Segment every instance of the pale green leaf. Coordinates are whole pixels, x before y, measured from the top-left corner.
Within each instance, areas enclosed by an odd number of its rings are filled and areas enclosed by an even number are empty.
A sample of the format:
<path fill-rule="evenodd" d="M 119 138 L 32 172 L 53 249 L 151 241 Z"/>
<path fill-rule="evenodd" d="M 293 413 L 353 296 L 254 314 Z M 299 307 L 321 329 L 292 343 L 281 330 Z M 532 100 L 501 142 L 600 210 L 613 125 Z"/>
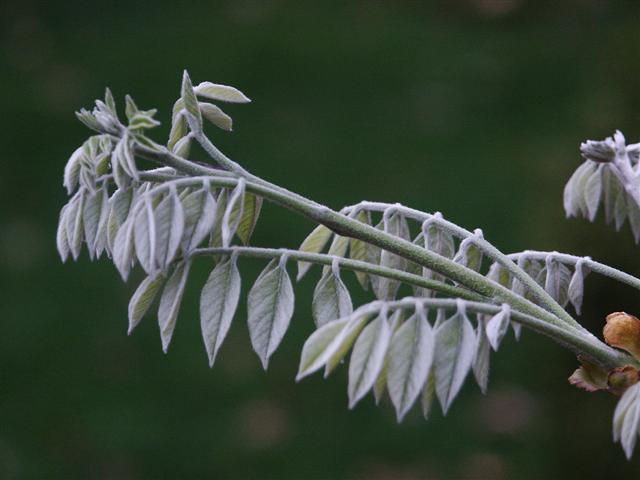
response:
<path fill-rule="evenodd" d="M 214 365 L 216 355 L 226 336 L 237 308 L 240 293 L 241 283 L 240 275 L 236 263 L 236 257 L 232 256 L 217 264 L 210 274 L 206 283 L 201 292 L 200 303 L 201 330 L 209 360 L 210 368 Z"/>

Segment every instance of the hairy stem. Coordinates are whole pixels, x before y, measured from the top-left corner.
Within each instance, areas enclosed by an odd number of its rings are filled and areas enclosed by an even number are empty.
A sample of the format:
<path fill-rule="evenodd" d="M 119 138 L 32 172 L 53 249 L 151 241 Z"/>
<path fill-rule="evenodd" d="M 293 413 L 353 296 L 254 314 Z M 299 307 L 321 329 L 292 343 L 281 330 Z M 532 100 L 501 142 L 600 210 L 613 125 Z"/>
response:
<path fill-rule="evenodd" d="M 446 220 L 440 215 L 435 215 L 423 212 L 398 204 L 391 204 L 365 201 L 344 210 L 349 211 L 357 208 L 383 212 L 389 208 L 393 208 L 404 215 L 420 222 L 432 222 L 449 233 L 461 239 L 473 237 L 473 242 L 485 255 L 505 268 L 509 274 L 523 283 L 533 295 L 537 302 L 571 326 L 581 329 L 584 328 L 563 309 L 545 290 L 510 258 L 483 238 L 453 223 Z"/>
<path fill-rule="evenodd" d="M 468 290 L 434 280 L 429 279 L 399 270 L 385 267 L 362 261 L 354 260 L 327 254 L 311 253 L 288 249 L 274 249 L 254 247 L 242 247 L 235 246 L 226 248 L 202 248 L 194 250 L 192 255 L 229 255 L 233 253 L 246 257 L 270 259 L 280 257 L 285 253 L 289 259 L 322 265 L 331 265 L 336 260 L 340 267 L 349 270 L 356 271 L 396 280 L 413 286 L 425 288 L 442 294 L 474 301 L 486 302 L 490 300 Z"/>

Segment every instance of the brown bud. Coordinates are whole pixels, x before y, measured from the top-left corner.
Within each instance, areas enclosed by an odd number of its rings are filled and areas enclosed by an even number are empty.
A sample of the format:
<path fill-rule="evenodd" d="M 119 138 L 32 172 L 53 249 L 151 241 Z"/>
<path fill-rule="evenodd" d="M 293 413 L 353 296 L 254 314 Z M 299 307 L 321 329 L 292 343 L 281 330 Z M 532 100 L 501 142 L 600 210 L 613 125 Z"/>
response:
<path fill-rule="evenodd" d="M 569 383 L 577 387 L 585 390 L 591 392 L 608 389 L 608 372 L 590 363 L 582 356 L 578 354 L 578 359 L 582 365 L 568 378 Z"/>
<path fill-rule="evenodd" d="M 622 395 L 626 389 L 640 380 L 640 371 L 631 365 L 627 365 L 623 367 L 618 367 L 610 371 L 608 375 L 608 390 L 612 393 L 618 395 Z"/>
<path fill-rule="evenodd" d="M 606 324 L 603 331 L 605 341 L 610 345 L 627 351 L 640 361 L 640 320 L 634 316 L 628 314 L 624 312 L 614 312 L 606 317 Z"/>

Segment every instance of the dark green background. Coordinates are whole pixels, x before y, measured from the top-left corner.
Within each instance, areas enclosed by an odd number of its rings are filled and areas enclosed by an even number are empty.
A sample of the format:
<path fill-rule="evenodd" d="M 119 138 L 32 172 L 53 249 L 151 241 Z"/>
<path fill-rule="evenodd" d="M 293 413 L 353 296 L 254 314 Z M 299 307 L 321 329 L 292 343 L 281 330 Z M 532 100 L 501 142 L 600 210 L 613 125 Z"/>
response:
<path fill-rule="evenodd" d="M 89 133 L 73 117 L 73 110 L 90 105 L 108 84 L 119 99 L 130 92 L 142 108 L 158 107 L 164 124 L 155 138 L 164 139 L 170 106 L 178 94 L 182 68 L 188 68 L 195 82 L 206 80 L 235 85 L 255 100 L 251 105 L 227 108 L 236 121 L 235 133 L 211 132 L 218 146 L 255 173 L 336 208 L 363 199 L 401 202 L 426 211 L 438 211 L 467 228 L 482 227 L 486 237 L 503 250 L 552 249 L 588 255 L 636 274 L 640 271 L 640 251 L 626 229 L 618 234 L 601 223 L 564 219 L 561 201 L 563 184 L 579 163 L 578 144 L 585 138 L 602 138 L 620 127 L 631 141 L 639 139 L 640 33 L 637 1 L 566 1 L 484 0 L 424 2 L 306 2 L 265 0 L 193 3 L 170 1 L 116 2 L 4 0 L 0 7 L 0 272 L 0 479 L 48 478 L 134 479 L 151 478 L 360 478 L 364 479 L 461 478 L 638 478 L 640 455 L 627 463 L 620 447 L 611 443 L 611 419 L 616 400 L 606 394 L 585 394 L 566 385 L 576 362 L 572 356 L 545 339 L 526 333 L 519 344 L 510 337 L 494 358 L 490 390 L 485 398 L 470 381 L 447 417 L 424 422 L 416 410 L 399 426 L 388 402 L 377 409 L 369 397 L 352 412 L 347 409 L 345 368 L 326 381 L 317 376 L 294 383 L 300 348 L 310 331 L 311 276 L 297 290 L 297 311 L 288 334 L 266 374 L 250 348 L 242 308 L 213 371 L 208 368 L 199 332 L 196 297 L 207 273 L 204 263 L 193 274 L 169 355 L 162 354 L 155 319 L 147 318 L 130 339 L 126 335 L 126 306 L 140 273 L 124 286 L 109 261 L 61 264 L 55 252 L 54 235 L 58 212 L 66 198 L 60 182 L 66 159 Z M 605 314 L 615 310 L 640 311 L 637 291 L 590 276 L 583 322 L 599 333 Z M 312 224 L 269 204 L 254 237 L 256 245 L 296 247 Z M 241 264 L 245 292 L 263 265 L 246 259 Z"/>

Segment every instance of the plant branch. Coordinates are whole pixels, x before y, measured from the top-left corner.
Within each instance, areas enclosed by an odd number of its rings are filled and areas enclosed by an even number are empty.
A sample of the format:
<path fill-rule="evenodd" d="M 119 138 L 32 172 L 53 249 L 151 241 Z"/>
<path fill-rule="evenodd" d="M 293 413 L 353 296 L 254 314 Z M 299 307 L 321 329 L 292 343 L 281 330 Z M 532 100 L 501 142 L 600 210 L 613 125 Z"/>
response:
<path fill-rule="evenodd" d="M 225 248 L 202 248 L 194 250 L 192 255 L 217 255 L 221 254 L 228 255 L 235 253 L 241 256 L 266 259 L 277 258 L 285 254 L 289 259 L 322 265 L 331 265 L 336 260 L 341 268 L 393 279 L 414 286 L 429 289 L 447 295 L 475 301 L 486 302 L 490 300 L 471 291 L 438 281 L 429 279 L 399 270 L 381 266 L 370 263 L 327 254 L 311 253 L 288 249 L 274 249 L 254 247 L 241 247 L 236 246 Z"/>
<path fill-rule="evenodd" d="M 563 309 L 543 288 L 512 260 L 506 255 L 481 237 L 453 223 L 446 220 L 440 215 L 427 213 L 398 204 L 391 204 L 365 201 L 344 209 L 346 213 L 356 209 L 364 209 L 383 212 L 389 208 L 394 208 L 406 216 L 420 222 L 433 222 L 445 231 L 462 239 L 473 237 L 473 243 L 487 256 L 501 265 L 515 278 L 522 282 L 534 296 L 541 306 L 545 307 L 563 321 L 572 326 L 587 331 Z"/>
<path fill-rule="evenodd" d="M 516 260 L 523 255 L 529 258 L 537 260 L 543 260 L 549 255 L 553 255 L 556 259 L 562 263 L 574 265 L 579 261 L 582 261 L 584 266 L 594 272 L 613 279 L 621 283 L 623 283 L 640 290 L 640 279 L 617 269 L 593 260 L 589 257 L 581 257 L 563 253 L 526 250 L 526 251 L 510 254 L 507 256 L 512 259 Z"/>
<path fill-rule="evenodd" d="M 586 355 L 591 361 L 602 366 L 607 369 L 611 369 L 621 365 L 639 363 L 629 356 L 600 342 L 595 343 L 588 338 L 576 333 L 543 321 L 533 316 L 516 311 L 512 311 L 511 316 L 512 320 L 552 339 L 575 352 Z M 353 314 L 376 312 L 384 308 L 395 309 L 393 308 L 414 309 L 417 303 L 426 307 L 454 309 L 458 307 L 458 303 L 455 299 L 435 298 L 418 298 L 408 297 L 395 301 L 375 301 L 356 310 Z M 465 302 L 465 306 L 468 310 L 478 313 L 490 315 L 496 314 L 502 310 L 500 306 L 479 302 Z"/>

